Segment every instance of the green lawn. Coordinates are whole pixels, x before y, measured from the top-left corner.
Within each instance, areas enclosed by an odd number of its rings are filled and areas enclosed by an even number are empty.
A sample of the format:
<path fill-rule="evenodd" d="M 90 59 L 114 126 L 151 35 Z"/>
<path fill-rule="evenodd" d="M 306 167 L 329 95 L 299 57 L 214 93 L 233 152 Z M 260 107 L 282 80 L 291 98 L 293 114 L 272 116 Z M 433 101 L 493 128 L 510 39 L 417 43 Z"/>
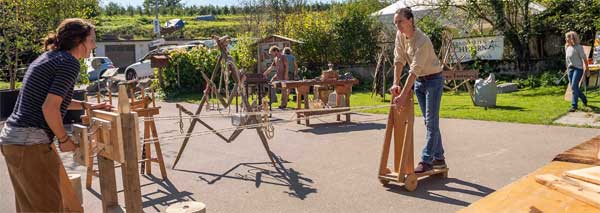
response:
<path fill-rule="evenodd" d="M 508 122 L 538 124 L 552 124 L 553 121 L 566 113 L 570 106 L 569 102 L 563 100 L 564 91 L 564 87 L 544 87 L 546 88 L 523 89 L 517 92 L 505 94 L 498 94 L 497 99 L 497 106 L 492 108 L 477 107 L 473 105 L 467 93 L 460 93 L 448 92 L 444 93 L 442 100 L 441 117 L 448 118 L 467 119 Z M 386 102 L 383 102 L 381 98 L 377 96 L 372 98 L 370 92 L 354 92 L 350 101 L 352 106 L 384 106 L 389 104 L 389 96 L 386 97 Z M 585 111 L 591 111 L 600 112 L 600 93 L 599 89 L 587 91 L 590 107 L 584 108 Z M 168 100 L 169 101 L 181 101 L 194 103 L 198 103 L 201 97 L 199 94 L 184 94 Z M 380 108 L 367 110 L 364 112 L 384 114 L 388 112 L 389 107 L 382 107 Z M 417 103 L 415 103 L 415 112 L 419 117 L 421 113 Z M 297 103 L 290 101 L 287 106 L 294 109 Z M 277 107 L 281 103 L 274 103 L 272 107 Z"/>
<path fill-rule="evenodd" d="M 10 83 L 9 82 L 1 81 L 0 82 L 0 90 L 7 89 L 11 88 L 10 87 Z M 20 88 L 21 82 L 17 82 L 16 84 L 16 88 Z"/>

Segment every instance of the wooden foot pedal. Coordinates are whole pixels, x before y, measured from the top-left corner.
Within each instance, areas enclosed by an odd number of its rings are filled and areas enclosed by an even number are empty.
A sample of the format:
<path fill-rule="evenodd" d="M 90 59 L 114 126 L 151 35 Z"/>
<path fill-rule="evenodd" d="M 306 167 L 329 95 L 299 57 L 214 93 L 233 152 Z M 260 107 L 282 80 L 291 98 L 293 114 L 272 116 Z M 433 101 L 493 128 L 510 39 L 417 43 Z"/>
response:
<path fill-rule="evenodd" d="M 387 185 L 391 182 L 404 184 L 404 187 L 409 191 L 414 191 L 418 184 L 418 179 L 422 177 L 433 176 L 438 176 L 444 178 L 448 178 L 448 168 L 441 169 L 434 169 L 430 171 L 423 173 L 412 173 L 405 175 L 400 175 L 394 172 L 387 173 L 379 176 L 379 180 L 383 185 Z"/>

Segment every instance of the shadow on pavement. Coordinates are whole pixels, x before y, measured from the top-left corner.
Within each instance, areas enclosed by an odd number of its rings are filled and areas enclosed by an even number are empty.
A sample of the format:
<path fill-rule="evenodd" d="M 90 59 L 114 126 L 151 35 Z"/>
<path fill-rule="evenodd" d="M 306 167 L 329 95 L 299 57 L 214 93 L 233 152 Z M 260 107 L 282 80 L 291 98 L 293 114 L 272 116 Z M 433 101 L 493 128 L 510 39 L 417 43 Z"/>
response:
<path fill-rule="evenodd" d="M 297 131 L 299 132 L 306 133 L 310 133 L 320 135 L 348 132 L 360 131 L 385 129 L 386 124 L 376 123 L 355 123 L 352 122 L 348 123 L 329 123 L 311 124 L 309 129 L 302 129 Z"/>
<path fill-rule="evenodd" d="M 274 170 L 263 168 L 272 166 L 271 162 L 241 163 L 238 164 L 221 174 L 195 171 L 180 169 L 174 169 L 175 171 L 179 171 L 197 174 L 199 179 L 209 184 L 213 184 L 223 178 L 254 182 L 255 186 L 258 188 L 262 184 L 269 184 L 286 187 L 290 190 L 285 192 L 289 195 L 304 200 L 308 194 L 316 193 L 317 189 L 311 187 L 313 180 L 309 178 L 303 177 L 301 173 L 292 168 L 286 169 L 283 163 L 290 163 L 287 161 L 283 160 L 276 156 L 274 156 L 278 165 Z"/>
<path fill-rule="evenodd" d="M 441 179 L 437 177 L 426 177 L 428 178 L 419 179 L 417 189 L 412 192 L 406 190 L 403 185 L 392 184 L 386 185 L 389 187 L 388 191 L 408 196 L 444 203 L 461 206 L 467 206 L 471 203 L 437 193 L 434 191 L 446 191 L 455 192 L 482 197 L 484 197 L 496 190 L 484 186 L 454 178 Z M 465 186 L 460 188 L 451 186 L 451 184 Z"/>
<path fill-rule="evenodd" d="M 160 208 L 157 207 L 157 205 L 164 207 L 164 209 L 174 204 L 179 202 L 190 201 L 195 201 L 195 199 L 191 196 L 193 193 L 186 191 L 182 191 L 178 190 L 176 186 L 168 179 L 163 180 L 152 175 L 144 175 L 140 176 L 152 182 L 141 185 L 143 187 L 157 184 L 162 187 L 153 192 L 142 194 L 142 204 L 143 208 L 152 207 L 156 212 L 160 212 Z M 101 200 L 102 199 L 101 194 L 97 191 L 93 189 L 88 189 L 88 191 L 96 197 Z M 119 193 L 124 193 L 123 189 L 116 192 Z M 124 205 L 124 201 L 121 200 L 120 205 L 122 206 Z M 158 196 L 161 197 L 154 198 Z"/>

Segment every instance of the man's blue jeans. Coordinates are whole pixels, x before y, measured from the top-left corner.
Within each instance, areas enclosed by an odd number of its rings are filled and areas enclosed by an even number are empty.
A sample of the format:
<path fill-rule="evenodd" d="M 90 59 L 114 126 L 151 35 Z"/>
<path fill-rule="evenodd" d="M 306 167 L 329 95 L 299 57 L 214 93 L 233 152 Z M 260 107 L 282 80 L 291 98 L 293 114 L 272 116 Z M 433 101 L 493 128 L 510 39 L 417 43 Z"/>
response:
<path fill-rule="evenodd" d="M 422 162 L 432 164 L 433 160 L 444 160 L 444 151 L 442 143 L 442 139 L 439 127 L 439 114 L 443 89 L 443 78 L 442 74 L 427 80 L 415 80 L 414 86 L 414 90 L 417 97 L 420 108 L 424 118 L 426 129 L 426 144 L 422 152 Z"/>
<path fill-rule="evenodd" d="M 578 101 L 579 97 L 581 99 L 583 103 L 587 103 L 587 99 L 586 97 L 581 91 L 579 87 L 579 83 L 583 75 L 583 70 L 575 67 L 571 67 L 569 68 L 568 69 L 568 74 L 569 82 L 571 85 L 572 94 L 571 107 L 575 109 L 579 108 L 578 107 Z"/>

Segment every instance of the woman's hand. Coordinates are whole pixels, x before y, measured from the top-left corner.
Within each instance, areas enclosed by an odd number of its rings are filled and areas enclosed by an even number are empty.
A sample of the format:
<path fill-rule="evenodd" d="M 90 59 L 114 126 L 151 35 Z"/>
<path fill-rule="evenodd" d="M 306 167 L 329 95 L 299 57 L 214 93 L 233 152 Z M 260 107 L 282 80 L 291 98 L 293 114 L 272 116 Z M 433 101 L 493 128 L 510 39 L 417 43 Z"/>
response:
<path fill-rule="evenodd" d="M 63 152 L 71 152 L 75 150 L 78 147 L 71 138 L 69 135 L 65 141 L 61 142 L 59 140 L 59 149 Z"/>
<path fill-rule="evenodd" d="M 585 75 L 586 77 L 590 77 L 591 74 L 589 68 L 586 68 L 585 71 Z"/>
<path fill-rule="evenodd" d="M 91 109 L 93 110 L 100 109 L 105 110 L 109 110 L 114 107 L 113 106 L 106 102 L 101 102 L 103 103 L 87 103 L 91 105 Z"/>
<path fill-rule="evenodd" d="M 401 85 L 399 86 L 397 85 L 393 85 L 389 90 L 393 97 L 394 97 L 398 96 L 401 92 Z"/>
<path fill-rule="evenodd" d="M 399 112 L 403 111 L 406 106 L 406 102 L 408 101 L 408 96 L 404 95 L 400 95 L 395 98 L 394 97 L 393 103 L 395 104 L 396 108 L 398 111 Z"/>

